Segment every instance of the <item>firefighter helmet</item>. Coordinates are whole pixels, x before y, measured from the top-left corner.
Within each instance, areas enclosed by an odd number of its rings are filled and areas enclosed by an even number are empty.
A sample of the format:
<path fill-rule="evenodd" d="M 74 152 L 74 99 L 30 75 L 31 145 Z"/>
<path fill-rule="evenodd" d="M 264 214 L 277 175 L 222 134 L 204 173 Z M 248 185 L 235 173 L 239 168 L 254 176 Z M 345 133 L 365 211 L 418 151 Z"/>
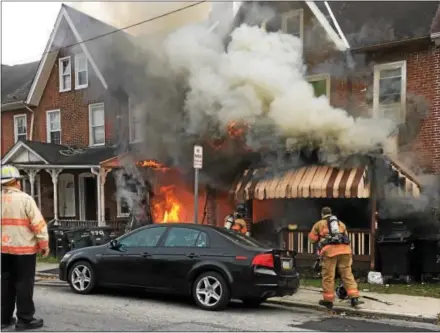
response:
<path fill-rule="evenodd" d="M 5 165 L 1 167 L 1 184 L 4 185 L 10 182 L 15 179 L 21 179 L 22 177 L 20 174 L 19 170 L 15 167 L 11 165 Z"/>

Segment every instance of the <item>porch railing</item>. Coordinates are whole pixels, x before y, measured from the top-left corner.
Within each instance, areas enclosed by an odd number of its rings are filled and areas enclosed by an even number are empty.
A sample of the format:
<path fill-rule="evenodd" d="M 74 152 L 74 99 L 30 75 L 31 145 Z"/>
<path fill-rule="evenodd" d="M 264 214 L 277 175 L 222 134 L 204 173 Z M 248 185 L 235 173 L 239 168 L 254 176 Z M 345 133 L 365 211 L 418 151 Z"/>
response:
<path fill-rule="evenodd" d="M 285 238 L 286 243 L 287 247 L 290 251 L 296 251 L 299 256 L 304 255 L 311 255 L 315 254 L 315 245 L 311 243 L 308 238 L 308 234 L 311 230 L 305 230 L 299 229 L 294 231 L 288 232 Z M 349 231 L 349 236 L 354 257 L 355 256 L 370 256 L 371 251 L 370 238 L 370 234 L 369 230 L 363 229 L 353 229 Z"/>
<path fill-rule="evenodd" d="M 61 220 L 51 220 L 48 224 L 50 228 L 55 226 L 63 228 L 79 229 L 82 228 L 91 228 L 98 227 L 98 221 L 94 220 L 70 220 L 65 219 Z M 128 220 L 111 220 L 105 222 L 107 227 L 111 228 L 115 232 L 118 234 L 122 234 L 124 231 Z"/>

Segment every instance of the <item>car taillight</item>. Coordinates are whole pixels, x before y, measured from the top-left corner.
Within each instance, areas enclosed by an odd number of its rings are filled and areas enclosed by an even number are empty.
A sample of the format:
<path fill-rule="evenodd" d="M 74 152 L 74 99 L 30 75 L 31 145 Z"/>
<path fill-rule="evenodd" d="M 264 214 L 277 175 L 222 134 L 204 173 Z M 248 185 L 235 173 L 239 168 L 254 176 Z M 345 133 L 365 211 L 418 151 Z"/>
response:
<path fill-rule="evenodd" d="M 273 256 L 270 252 L 269 254 L 259 254 L 254 257 L 252 263 L 252 265 L 258 266 L 262 266 L 272 268 L 274 268 L 274 263 Z"/>

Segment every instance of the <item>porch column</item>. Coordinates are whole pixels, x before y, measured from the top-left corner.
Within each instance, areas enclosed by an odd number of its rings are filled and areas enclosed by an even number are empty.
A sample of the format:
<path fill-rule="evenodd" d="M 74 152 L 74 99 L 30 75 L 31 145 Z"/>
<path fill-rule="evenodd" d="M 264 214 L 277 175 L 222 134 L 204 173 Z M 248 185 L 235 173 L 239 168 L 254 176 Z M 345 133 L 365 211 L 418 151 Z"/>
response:
<path fill-rule="evenodd" d="M 30 185 L 31 189 L 31 196 L 34 197 L 35 195 L 35 178 L 36 174 L 41 170 L 38 169 L 24 169 L 24 171 L 28 174 L 29 178 Z"/>
<path fill-rule="evenodd" d="M 58 177 L 60 173 L 61 173 L 63 169 L 45 169 L 45 171 L 49 173 L 51 177 L 53 185 L 54 197 L 54 218 L 57 222 L 58 218 Z"/>
<path fill-rule="evenodd" d="M 104 226 L 106 225 L 105 220 L 105 188 L 104 188 L 106 181 L 107 174 L 112 170 L 110 169 L 100 168 L 99 172 L 100 182 L 99 184 L 101 188 L 100 191 L 101 197 L 100 195 L 101 207 L 100 213 L 101 217 L 98 221 L 101 221 L 97 223 L 100 224 L 99 223 L 103 224 L 99 226 Z"/>

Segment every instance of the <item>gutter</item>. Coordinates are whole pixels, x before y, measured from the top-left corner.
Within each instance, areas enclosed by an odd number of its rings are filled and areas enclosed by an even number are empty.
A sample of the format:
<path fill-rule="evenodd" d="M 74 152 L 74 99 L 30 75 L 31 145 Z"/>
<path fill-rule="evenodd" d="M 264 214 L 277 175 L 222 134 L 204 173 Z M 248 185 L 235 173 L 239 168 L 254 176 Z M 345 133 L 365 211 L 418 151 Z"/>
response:
<path fill-rule="evenodd" d="M 352 48 L 351 49 L 352 52 L 371 51 L 373 51 L 379 48 L 385 48 L 397 46 L 406 44 L 407 43 L 419 41 L 429 41 L 429 36 L 424 36 L 420 37 L 410 38 L 408 39 L 388 42 L 375 44 L 371 45 L 363 46 Z M 440 37 L 440 34 L 439 34 L 436 38 Z M 431 40 L 433 36 L 434 35 L 431 35 Z"/>
<path fill-rule="evenodd" d="M 437 33 L 433 33 L 430 35 L 432 42 L 433 40 L 436 46 L 440 46 L 440 32 L 435 32 Z"/>

